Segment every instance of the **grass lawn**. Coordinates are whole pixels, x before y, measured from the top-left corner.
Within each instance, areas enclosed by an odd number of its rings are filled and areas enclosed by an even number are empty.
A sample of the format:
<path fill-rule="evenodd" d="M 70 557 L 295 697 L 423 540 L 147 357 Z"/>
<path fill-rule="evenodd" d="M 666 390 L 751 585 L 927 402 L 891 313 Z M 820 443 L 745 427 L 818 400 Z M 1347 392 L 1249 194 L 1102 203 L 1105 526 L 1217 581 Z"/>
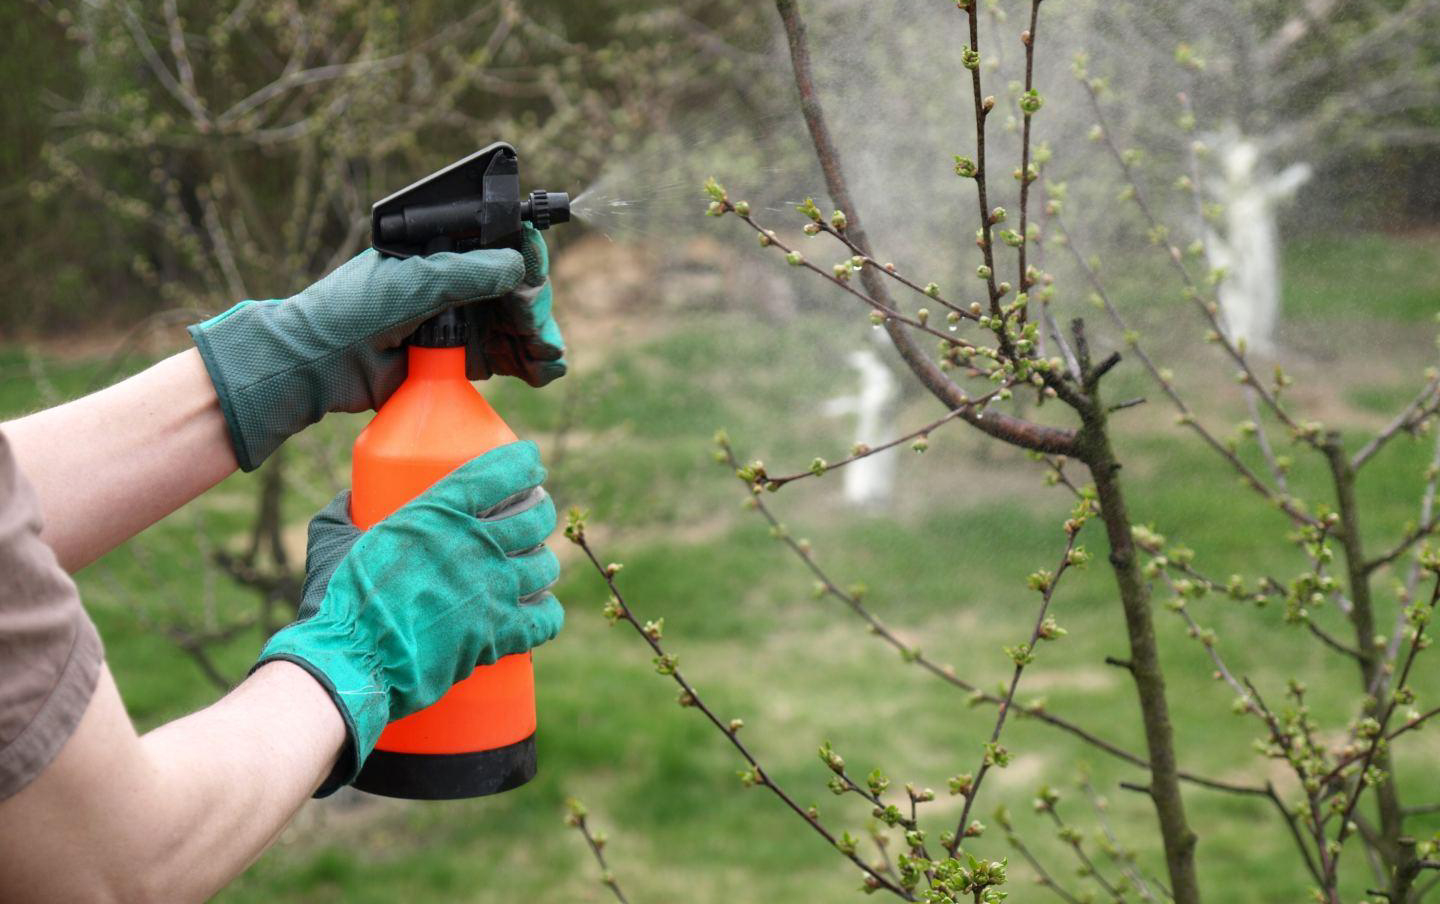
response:
<path fill-rule="evenodd" d="M 862 319 L 812 315 L 778 326 L 731 314 L 673 315 L 649 338 L 621 342 L 577 329 L 575 374 L 547 393 L 508 383 L 485 390 L 513 424 L 548 450 L 557 503 L 587 507 L 600 555 L 626 563 L 620 584 L 640 618 L 666 618 L 666 645 L 721 718 L 737 716 L 768 773 L 837 829 L 863 837 L 873 820 L 854 797 L 833 798 L 815 747 L 829 739 L 858 775 L 883 767 L 898 790 L 907 780 L 940 791 L 927 820 L 932 837 L 954 825 L 960 800 L 944 794 L 947 776 L 975 770 L 995 713 L 897 657 L 832 600 L 812 601 L 810 576 L 742 505 L 744 488 L 712 460 L 711 433 L 725 426 L 739 451 L 785 472 L 844 457 L 849 427 L 820 413 L 820 403 L 850 381 L 842 356 L 870 332 Z M 851 900 L 860 877 L 766 792 L 741 788 L 735 753 L 694 711 L 681 709 L 640 639 L 600 617 L 605 588 L 557 535 L 566 571 L 558 593 L 570 612 L 565 634 L 538 652 L 541 775 L 527 787 L 492 799 L 420 805 L 349 796 L 309 807 L 276 847 L 219 899 L 226 902 L 607 901 L 582 840 L 562 823 L 565 798 L 578 795 L 612 839 L 606 853 L 633 903 Z M 1070 497 L 1043 484 L 1043 468 L 956 425 L 934 435 L 927 455 L 903 454 L 897 503 L 887 514 L 858 515 L 835 500 L 840 475 L 800 482 L 768 500 L 840 583 L 866 583 L 869 603 L 888 625 L 969 680 L 992 687 L 1011 673 L 1002 646 L 1023 641 L 1035 614 L 1025 576 L 1058 560 Z M 1294 407 L 1343 430 L 1354 449 L 1419 387 L 1433 355 L 1429 317 L 1440 308 L 1434 241 L 1361 236 L 1345 247 L 1313 239 L 1290 249 L 1285 319 L 1296 332 Z M 204 566 L 205 542 L 238 545 L 251 515 L 254 477 L 239 476 L 78 576 L 135 719 L 148 728 L 217 696 L 191 661 L 148 625 L 200 604 L 231 613 L 254 603 Z M 1150 403 L 1117 416 L 1117 443 L 1133 516 L 1196 550 L 1196 565 L 1208 574 L 1290 579 L 1306 568 L 1281 516 L 1238 485 L 1225 463 L 1192 441 L 1131 361 L 1114 377 L 1111 399 L 1148 394 Z M 1043 782 L 1062 789 L 1061 813 L 1083 832 L 1108 877 L 1117 873 L 1099 852 L 1097 813 L 1073 784 L 1084 773 L 1107 799 L 1107 819 L 1150 874 L 1163 873 L 1152 810 L 1143 798 L 1117 786 L 1145 774 L 1049 727 L 1020 718 L 1004 734 L 1015 761 L 991 775 L 975 815 L 992 827 L 975 849 L 1012 859 L 1012 900 L 1050 900 L 993 826 L 996 807 L 1007 806 L 1021 835 L 1071 891 L 1094 890 L 1029 801 Z M 1070 635 L 1042 649 L 1019 693 L 1131 750 L 1143 750 L 1132 686 L 1105 658 L 1127 652 L 1098 521 L 1081 536 L 1096 561 L 1063 581 L 1052 612 Z M 1262 801 L 1187 788 L 1207 899 L 1230 902 L 1306 901 L 1308 883 L 1287 831 Z M 1218 631 L 1225 659 L 1277 702 L 1290 676 L 1305 680 L 1317 718 L 1341 726 L 1357 705 L 1355 667 L 1285 621 L 1279 606 L 1261 609 L 1212 596 L 1191 605 L 1197 619 Z M 1283 770 L 1253 755 L 1260 724 L 1231 714 L 1232 697 L 1178 617 L 1156 605 L 1182 767 L 1228 781 L 1283 784 Z M 110 369 L 133 370 L 144 361 L 69 356 L 0 345 L 0 417 L 82 392 Z M 1146 322 L 1173 321 L 1152 350 L 1174 366 L 1184 393 L 1220 435 L 1247 415 L 1214 349 L 1189 347 L 1203 329 L 1178 301 Z M 1399 438 L 1370 465 L 1359 486 L 1369 548 L 1387 549 L 1416 515 L 1431 442 Z M 297 486 L 285 506 L 298 554 L 306 520 L 344 478 L 343 450 L 364 419 L 341 417 L 316 428 L 290 456 Z M 1411 805 L 1440 801 L 1435 728 L 1399 747 L 1397 784 Z M 1300 497 L 1327 502 L 1322 464 L 1297 449 L 1292 488 Z M 233 640 L 216 658 L 229 674 L 241 675 L 261 640 L 253 631 Z M 1423 658 L 1414 684 L 1428 707 L 1440 696 L 1440 668 Z M 1393 568 L 1376 577 L 1382 626 L 1394 621 Z M 936 416 L 932 400 L 910 397 L 899 423 L 916 426 Z M 1352 844 L 1347 901 L 1374 884 Z M 1440 830 L 1440 816 L 1419 816 L 1408 827 L 1418 837 Z M 1317 617 L 1333 634 L 1348 635 L 1343 615 L 1330 609 Z M 1366 261 L 1361 273 L 1336 263 L 1343 249 Z M 1354 299 L 1364 298 L 1364 324 L 1354 326 Z"/>

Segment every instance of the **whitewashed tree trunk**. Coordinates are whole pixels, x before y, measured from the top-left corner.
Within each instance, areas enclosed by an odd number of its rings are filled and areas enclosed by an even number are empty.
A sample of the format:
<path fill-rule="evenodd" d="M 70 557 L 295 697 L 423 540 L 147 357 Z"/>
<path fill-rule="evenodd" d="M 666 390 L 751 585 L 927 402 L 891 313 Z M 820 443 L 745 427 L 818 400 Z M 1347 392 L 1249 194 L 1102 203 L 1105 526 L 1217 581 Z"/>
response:
<path fill-rule="evenodd" d="M 894 411 L 899 392 L 898 380 L 873 349 L 863 348 L 849 353 L 847 361 L 860 377 L 857 393 L 830 399 L 823 408 L 828 416 L 856 416 L 855 442 L 875 445 L 889 440 L 894 428 Z M 897 450 L 891 449 L 854 462 L 843 469 L 843 489 L 846 502 L 857 507 L 882 508 L 888 505 L 893 497 Z"/>
<path fill-rule="evenodd" d="M 1249 348 L 1261 353 L 1272 351 L 1281 302 L 1282 282 L 1277 209 L 1312 176 L 1309 164 L 1296 163 L 1275 174 L 1266 165 L 1260 143 L 1230 128 L 1211 140 L 1219 166 L 1218 172 L 1205 186 L 1210 199 L 1219 203 L 1224 211 L 1220 228 L 1206 228 L 1205 245 L 1209 265 L 1226 273 L 1217 291 L 1225 325 L 1232 339 L 1244 342 Z"/>

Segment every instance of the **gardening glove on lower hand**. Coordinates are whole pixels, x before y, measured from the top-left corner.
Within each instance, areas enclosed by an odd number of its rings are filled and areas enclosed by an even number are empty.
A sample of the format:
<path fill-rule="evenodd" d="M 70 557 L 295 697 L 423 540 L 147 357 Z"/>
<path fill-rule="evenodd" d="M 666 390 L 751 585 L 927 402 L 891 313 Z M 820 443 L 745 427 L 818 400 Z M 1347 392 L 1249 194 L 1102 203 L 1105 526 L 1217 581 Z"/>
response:
<path fill-rule="evenodd" d="M 305 582 L 298 620 L 275 634 L 263 648 L 255 667 L 280 659 L 302 666 L 327 690 L 346 723 L 349 744 L 316 796 L 323 796 L 354 779 L 387 723 L 429 706 L 477 666 L 529 650 L 554 637 L 563 625 L 563 609 L 550 591 L 559 574 L 558 559 L 543 543 L 557 523 L 554 504 L 540 485 L 545 475 L 535 444 L 521 441 L 498 448 L 458 468 L 412 502 L 363 533 L 350 520 L 348 491 L 341 494 L 310 522 Z"/>
<path fill-rule="evenodd" d="M 296 296 L 284 300 L 244 301 L 224 313 L 189 328 L 220 400 L 239 466 L 247 472 L 257 468 L 284 440 L 332 411 L 357 412 L 377 408 L 398 388 L 406 373 L 406 355 L 401 343 L 424 319 L 455 305 L 510 296 L 511 291 L 528 286 L 527 257 L 512 248 L 396 259 L 366 250 Z"/>
<path fill-rule="evenodd" d="M 529 222 L 524 224 L 522 251 L 525 262 L 525 277 L 522 285 L 515 291 L 497 299 L 482 301 L 468 307 L 469 343 L 467 357 L 467 375 L 472 380 L 482 380 L 496 374 L 518 377 L 533 387 L 542 387 L 565 374 L 564 341 L 552 312 L 552 291 L 548 281 L 549 267 L 548 251 L 539 231 Z"/>

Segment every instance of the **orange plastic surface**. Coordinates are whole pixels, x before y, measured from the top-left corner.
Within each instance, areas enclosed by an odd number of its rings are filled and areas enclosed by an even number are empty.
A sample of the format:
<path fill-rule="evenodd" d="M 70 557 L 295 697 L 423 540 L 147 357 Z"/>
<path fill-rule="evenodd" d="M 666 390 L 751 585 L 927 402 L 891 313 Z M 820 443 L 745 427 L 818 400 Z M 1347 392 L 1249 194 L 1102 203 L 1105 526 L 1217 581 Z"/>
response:
<path fill-rule="evenodd" d="M 465 348 L 417 348 L 408 348 L 408 377 L 357 439 L 353 454 L 351 516 L 357 525 L 366 529 L 398 509 L 460 465 L 489 450 L 516 440 L 517 436 L 465 378 Z M 533 734 L 536 727 L 533 670 L 529 653 L 505 657 L 492 666 L 480 666 L 431 707 L 389 724 L 380 737 L 377 749 L 401 753 L 449 754 L 487 750 L 515 743 Z"/>

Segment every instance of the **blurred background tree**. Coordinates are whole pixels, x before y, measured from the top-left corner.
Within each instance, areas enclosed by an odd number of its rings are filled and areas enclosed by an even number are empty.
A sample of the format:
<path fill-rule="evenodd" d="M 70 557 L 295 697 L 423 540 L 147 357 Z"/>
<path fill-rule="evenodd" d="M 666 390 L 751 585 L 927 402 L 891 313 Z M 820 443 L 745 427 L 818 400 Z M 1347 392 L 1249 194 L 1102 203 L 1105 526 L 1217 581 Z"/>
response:
<path fill-rule="evenodd" d="M 38 334 L 79 325 L 126 324 L 169 307 L 216 308 L 236 298 L 278 296 L 327 271 L 364 245 L 368 204 L 411 180 L 500 137 L 523 136 L 527 176 L 574 189 L 596 175 L 606 160 L 665 130 L 678 108 L 743 98 L 745 55 L 728 41 L 757 41 L 762 18 L 739 3 L 552 2 L 294 2 L 40 3 L 8 5 L 3 75 L 14 88 L 7 96 L 0 179 L 19 216 L 5 232 L 2 277 L 26 303 L 0 305 L 0 329 Z M 97 286 L 107 298 L 102 307 L 81 300 Z"/>

